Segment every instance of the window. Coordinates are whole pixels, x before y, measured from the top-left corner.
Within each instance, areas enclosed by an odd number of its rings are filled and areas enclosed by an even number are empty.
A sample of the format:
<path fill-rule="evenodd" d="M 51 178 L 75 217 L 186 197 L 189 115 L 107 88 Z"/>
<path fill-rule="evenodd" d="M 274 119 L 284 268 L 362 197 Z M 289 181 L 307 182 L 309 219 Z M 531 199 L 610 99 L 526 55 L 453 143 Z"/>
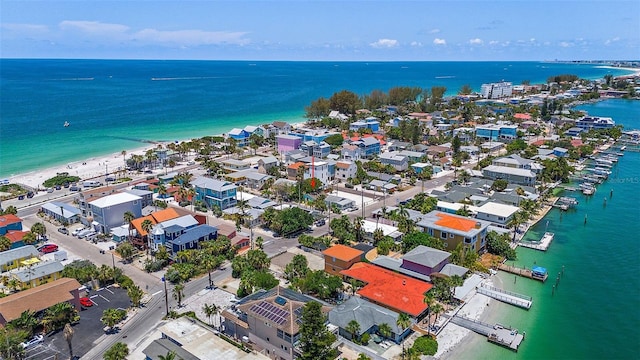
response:
<path fill-rule="evenodd" d="M 449 238 L 454 238 L 454 234 L 450 233 L 449 234 Z"/>
<path fill-rule="evenodd" d="M 266 338 L 267 342 L 270 342 L 270 338 L 268 337 Z"/>
<path fill-rule="evenodd" d="M 471 242 L 471 239 L 469 238 L 465 238 L 464 242 L 468 244 L 472 243 Z"/>
<path fill-rule="evenodd" d="M 446 239 L 447 238 L 447 234 L 446 232 L 442 232 L 441 231 L 440 236 L 442 239 Z"/>

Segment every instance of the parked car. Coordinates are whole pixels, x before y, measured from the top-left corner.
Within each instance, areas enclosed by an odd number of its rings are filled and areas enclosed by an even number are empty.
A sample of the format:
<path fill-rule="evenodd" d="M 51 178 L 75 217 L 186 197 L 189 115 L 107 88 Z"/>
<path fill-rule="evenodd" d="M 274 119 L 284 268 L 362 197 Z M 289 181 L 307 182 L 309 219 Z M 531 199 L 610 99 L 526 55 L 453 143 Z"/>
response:
<path fill-rule="evenodd" d="M 92 300 L 90 298 L 86 297 L 79 298 L 81 306 L 86 307 L 92 307 L 94 304 Z"/>
<path fill-rule="evenodd" d="M 59 232 L 63 234 L 68 235 L 69 233 L 68 229 L 64 227 L 61 227 L 57 229 L 58 231 Z"/>
<path fill-rule="evenodd" d="M 54 189 L 52 188 L 47 188 L 47 193 L 53 193 Z"/>
<path fill-rule="evenodd" d="M 27 198 L 33 198 L 35 194 L 34 193 L 33 191 L 28 191 L 27 196 Z"/>
<path fill-rule="evenodd" d="M 54 244 L 44 244 L 38 248 L 38 252 L 39 251 L 46 254 L 46 253 L 50 253 L 55 252 L 58 250 L 58 245 Z"/>
<path fill-rule="evenodd" d="M 56 185 L 55 188 L 57 190 L 61 190 L 62 186 L 61 188 L 61 185 Z"/>
<path fill-rule="evenodd" d="M 89 238 L 91 236 L 96 234 L 96 232 L 92 230 L 88 230 L 87 232 L 82 232 L 78 234 L 78 238 Z"/>
<path fill-rule="evenodd" d="M 76 235 L 78 238 L 82 238 L 91 232 L 93 232 L 93 230 L 91 229 L 83 229 L 76 234 Z"/>
<path fill-rule="evenodd" d="M 80 191 L 80 188 L 78 186 L 74 185 L 70 186 L 69 190 L 72 191 Z"/>
<path fill-rule="evenodd" d="M 71 232 L 72 237 L 73 236 L 77 236 L 81 231 L 85 230 L 85 228 L 77 228 Z"/>
<path fill-rule="evenodd" d="M 41 343 L 44 342 L 44 336 L 40 334 L 33 336 L 32 338 L 20 344 L 24 349 L 26 349 Z"/>

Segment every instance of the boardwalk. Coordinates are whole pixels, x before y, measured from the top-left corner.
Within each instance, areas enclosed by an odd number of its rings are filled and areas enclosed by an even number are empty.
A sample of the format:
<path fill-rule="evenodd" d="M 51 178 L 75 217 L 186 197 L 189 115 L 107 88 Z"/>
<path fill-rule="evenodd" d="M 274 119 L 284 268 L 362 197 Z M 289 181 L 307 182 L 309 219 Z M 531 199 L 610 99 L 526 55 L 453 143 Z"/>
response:
<path fill-rule="evenodd" d="M 544 282 L 548 278 L 548 274 L 545 273 L 544 276 L 540 276 L 536 275 L 529 269 L 520 268 L 504 264 L 499 265 L 499 270 L 500 270 L 514 274 L 532 279 L 537 280 Z"/>
<path fill-rule="evenodd" d="M 486 286 L 482 285 L 477 288 L 477 293 L 483 294 L 500 301 L 516 306 L 529 310 L 532 304 L 532 298 L 528 296 L 504 290 L 496 288 L 491 286 Z"/>
<path fill-rule="evenodd" d="M 534 241 L 530 242 L 526 241 L 521 241 L 519 242 L 519 246 L 521 246 L 541 251 L 546 251 L 550 245 L 554 238 L 554 233 L 548 232 L 546 232 L 540 241 Z"/>
<path fill-rule="evenodd" d="M 450 321 L 455 324 L 480 334 L 486 336 L 488 341 L 495 343 L 513 350 L 517 351 L 521 343 L 524 339 L 524 334 L 520 334 L 517 329 L 513 329 L 497 324 L 493 325 L 476 320 L 471 319 L 456 315 Z"/>

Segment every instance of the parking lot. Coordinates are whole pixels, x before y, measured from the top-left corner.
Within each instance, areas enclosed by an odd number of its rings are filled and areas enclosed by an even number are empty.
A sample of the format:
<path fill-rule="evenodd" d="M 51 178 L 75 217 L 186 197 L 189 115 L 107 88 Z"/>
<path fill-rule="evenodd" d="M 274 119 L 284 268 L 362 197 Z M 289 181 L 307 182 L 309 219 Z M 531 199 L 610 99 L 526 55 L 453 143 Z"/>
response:
<path fill-rule="evenodd" d="M 86 353 L 93 347 L 95 342 L 102 336 L 106 336 L 103 329 L 104 327 L 100 319 L 104 310 L 110 308 L 119 308 L 126 309 L 131 305 L 125 289 L 110 287 L 99 289 L 95 291 L 91 291 L 88 295 L 94 305 L 85 309 L 80 312 L 80 323 L 73 325 L 74 335 L 72 342 L 74 355 L 80 357 Z M 25 360 L 43 360 L 54 359 L 58 354 L 58 359 L 68 359 L 69 353 L 67 342 L 65 341 L 62 330 L 46 335 L 43 342 L 26 350 Z"/>

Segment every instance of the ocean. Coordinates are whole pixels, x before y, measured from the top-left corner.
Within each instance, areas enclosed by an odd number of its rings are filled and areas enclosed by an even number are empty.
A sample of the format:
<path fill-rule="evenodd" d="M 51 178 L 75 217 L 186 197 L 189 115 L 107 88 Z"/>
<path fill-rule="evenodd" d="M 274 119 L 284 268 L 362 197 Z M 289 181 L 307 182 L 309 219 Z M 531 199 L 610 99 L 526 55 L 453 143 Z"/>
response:
<path fill-rule="evenodd" d="M 612 170 L 609 180 L 597 186 L 597 192 L 589 198 L 578 192 L 566 192 L 566 196 L 578 197 L 579 203 L 576 209 L 564 213 L 555 208 L 526 234 L 526 239 L 540 239 L 546 230 L 555 233 L 555 238 L 547 252 L 518 248 L 516 266 L 531 268 L 534 264 L 548 269 L 549 279 L 544 283 L 498 272 L 505 289 L 533 297 L 533 306 L 528 312 L 502 303 L 491 304 L 493 314 L 487 322 L 504 324 L 526 332 L 525 340 L 517 353 L 489 343 L 483 337 L 474 335 L 460 357 L 467 359 L 635 359 L 640 351 L 640 312 L 637 307 L 640 296 L 640 247 L 637 242 L 640 229 L 640 153 L 627 151 Z M 640 129 L 640 101 L 615 99 L 577 107 L 595 116 L 609 116 L 627 129 Z M 551 294 L 558 273 L 562 273 L 557 291 Z"/>
<path fill-rule="evenodd" d="M 173 141 L 224 133 L 235 127 L 268 123 L 277 120 L 295 122 L 304 120 L 304 107 L 319 97 L 329 97 L 335 92 L 346 89 L 362 95 L 377 89 L 387 91 L 394 86 L 447 87 L 447 94 L 455 94 L 465 83 L 478 91 L 482 83 L 505 80 L 518 84 L 525 80 L 535 83 L 544 82 L 549 76 L 570 73 L 585 78 L 600 78 L 607 74 L 625 74 L 624 70 L 606 68 L 590 65 L 532 62 L 297 62 L 69 60 L 0 59 L 0 177 L 5 177 L 145 146 L 150 141 Z"/>

